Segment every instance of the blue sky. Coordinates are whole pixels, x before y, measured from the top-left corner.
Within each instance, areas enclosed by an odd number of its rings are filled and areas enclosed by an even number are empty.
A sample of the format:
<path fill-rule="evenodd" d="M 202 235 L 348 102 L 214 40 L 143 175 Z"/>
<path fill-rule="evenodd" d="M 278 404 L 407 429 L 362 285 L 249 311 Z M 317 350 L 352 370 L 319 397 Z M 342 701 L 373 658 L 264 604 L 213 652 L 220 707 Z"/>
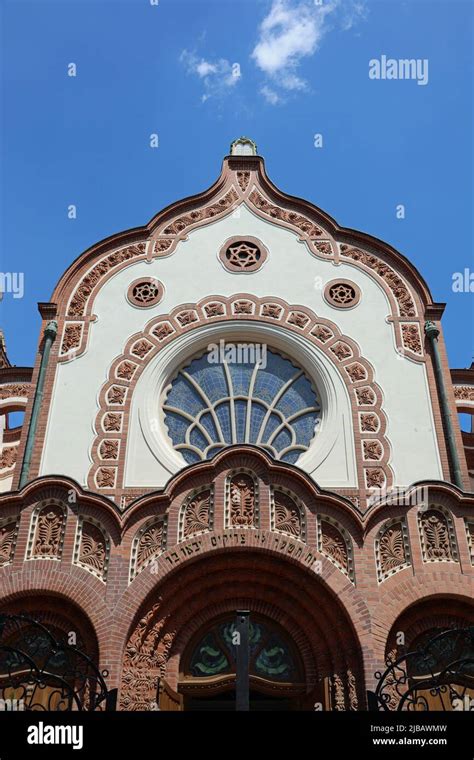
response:
<path fill-rule="evenodd" d="M 0 303 L 0 323 L 5 331 L 10 358 L 17 365 L 30 365 L 34 360 L 40 322 L 36 304 L 50 299 L 55 283 L 71 261 L 93 243 L 120 230 L 141 225 L 168 203 L 207 188 L 216 178 L 232 138 L 245 134 L 256 140 L 272 180 L 285 191 L 308 199 L 334 216 L 342 225 L 364 230 L 391 243 L 414 262 L 430 285 L 434 298 L 448 303 L 443 321 L 451 366 L 468 366 L 472 359 L 472 292 L 452 292 L 452 273 L 473 270 L 473 157 L 472 58 L 473 4 L 468 0 L 332 0 L 242 0 L 161 0 L 154 6 L 147 0 L 33 0 L 2 0 L 1 110 L 2 130 L 0 271 L 24 273 L 24 297 L 16 300 L 7 292 Z M 422 86 L 414 80 L 370 80 L 368 61 L 382 57 L 428 59 L 429 82 Z M 68 205 L 77 205 L 77 219 L 68 219 Z M 77 65 L 77 77 L 66 75 L 69 62 Z M 323 134 L 323 148 L 314 147 L 314 134 Z M 151 133 L 158 133 L 159 148 L 150 148 Z M 405 219 L 397 219 L 396 205 L 405 205 Z M 231 74 L 237 62 L 241 76 Z"/>

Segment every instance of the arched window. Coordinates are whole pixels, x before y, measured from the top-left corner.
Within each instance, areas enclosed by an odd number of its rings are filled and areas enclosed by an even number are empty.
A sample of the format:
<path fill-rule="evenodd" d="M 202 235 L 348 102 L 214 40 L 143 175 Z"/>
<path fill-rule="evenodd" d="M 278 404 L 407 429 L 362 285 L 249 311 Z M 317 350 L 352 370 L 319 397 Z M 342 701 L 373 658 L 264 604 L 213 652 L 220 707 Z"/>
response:
<path fill-rule="evenodd" d="M 249 643 L 250 661 L 249 672 L 251 676 L 272 682 L 287 683 L 302 683 L 301 667 L 293 648 L 282 631 L 276 626 L 260 619 L 252 619 L 249 624 Z M 236 673 L 236 656 L 237 646 L 234 638 L 236 631 L 235 622 L 231 619 L 224 619 L 212 626 L 195 642 L 186 665 L 185 678 L 216 678 Z"/>
<path fill-rule="evenodd" d="M 165 422 L 174 448 L 180 451 L 186 462 L 191 463 L 212 457 L 218 450 L 235 443 L 246 443 L 260 446 L 270 453 L 274 458 L 293 463 L 308 449 L 315 434 L 321 410 L 318 394 L 303 369 L 273 350 L 267 349 L 263 358 L 248 348 L 238 353 L 240 346 L 252 347 L 252 344 L 235 344 L 236 350 L 230 358 L 227 351 L 221 351 L 217 360 L 208 353 L 196 358 L 180 369 L 170 385 L 164 403 Z"/>
<path fill-rule="evenodd" d="M 414 677 L 428 677 L 446 670 L 448 677 L 455 668 L 462 675 L 471 679 L 474 688 L 474 626 L 463 628 L 460 624 L 459 629 L 432 628 L 418 637 L 411 644 L 410 649 L 419 653 L 411 659 L 408 669 L 409 674 Z"/>

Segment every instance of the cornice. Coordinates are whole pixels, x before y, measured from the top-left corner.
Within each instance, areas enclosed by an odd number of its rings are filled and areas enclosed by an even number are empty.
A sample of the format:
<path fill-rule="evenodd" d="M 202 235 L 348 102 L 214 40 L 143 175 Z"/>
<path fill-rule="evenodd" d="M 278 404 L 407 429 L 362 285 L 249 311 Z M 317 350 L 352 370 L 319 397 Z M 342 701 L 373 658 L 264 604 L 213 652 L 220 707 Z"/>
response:
<path fill-rule="evenodd" d="M 0 384 L 4 384 L 14 382 L 31 382 L 33 371 L 33 367 L 23 367 L 12 366 L 0 369 Z"/>
<path fill-rule="evenodd" d="M 441 303 L 433 303 L 428 306 L 425 311 L 425 316 L 426 320 L 435 321 L 435 322 L 441 320 L 443 314 L 446 307 L 446 303 L 439 302 Z"/>
<path fill-rule="evenodd" d="M 418 490 L 423 494 L 428 492 L 428 500 L 430 503 L 435 501 L 437 495 L 449 496 L 459 505 L 474 506 L 474 492 L 469 492 L 463 491 L 453 484 L 447 481 L 427 480 L 421 480 L 412 484 L 405 490 L 401 497 L 409 501 L 411 496 Z M 384 510 L 395 507 L 407 510 L 411 507 L 401 504 L 397 504 L 397 495 L 388 493 L 386 497 L 375 503 L 368 509 L 364 515 L 365 534 L 368 532 L 371 526 L 375 521 L 379 520 Z"/>
<path fill-rule="evenodd" d="M 459 368 L 451 369 L 450 372 L 453 385 L 454 384 L 463 384 L 474 385 L 474 364 L 469 368 Z"/>
<path fill-rule="evenodd" d="M 445 304 L 434 304 L 429 287 L 422 276 L 408 258 L 386 242 L 365 232 L 342 226 L 329 214 L 311 202 L 297 196 L 293 196 L 284 192 L 275 185 L 267 175 L 264 160 L 260 159 L 258 170 L 262 184 L 268 194 L 273 196 L 276 201 L 282 203 L 286 206 L 290 205 L 299 213 L 305 213 L 316 222 L 329 229 L 330 233 L 340 242 L 352 245 L 359 244 L 377 255 L 381 254 L 383 258 L 410 281 L 415 284 L 425 306 L 440 306 L 444 308 Z"/>
<path fill-rule="evenodd" d="M 52 302 L 38 302 L 38 310 L 40 314 L 44 320 L 54 320 L 57 315 L 57 304 Z"/>

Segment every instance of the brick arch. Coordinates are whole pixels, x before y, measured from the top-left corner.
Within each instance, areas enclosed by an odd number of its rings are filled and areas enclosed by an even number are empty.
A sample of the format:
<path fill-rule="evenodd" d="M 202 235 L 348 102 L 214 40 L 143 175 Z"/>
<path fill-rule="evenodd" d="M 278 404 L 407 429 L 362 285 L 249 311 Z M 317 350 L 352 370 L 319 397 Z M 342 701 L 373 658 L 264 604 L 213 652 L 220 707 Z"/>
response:
<path fill-rule="evenodd" d="M 189 642 L 199 628 L 223 614 L 244 607 L 279 623 L 295 644 L 304 665 L 308 693 L 317 688 L 321 679 L 346 678 L 348 669 L 356 677 L 359 700 L 363 700 L 363 670 L 359 633 L 343 603 L 318 577 L 301 584 L 301 570 L 288 562 L 277 560 L 262 551 L 247 553 L 234 551 L 230 561 L 228 551 L 190 563 L 150 590 L 133 618 L 124 647 L 121 704 L 122 709 L 149 709 L 159 678 L 165 678 L 173 689 L 177 686 L 180 663 Z M 345 699 L 349 710 L 350 696 L 347 686 Z M 194 592 L 199 587 L 199 596 Z"/>
<path fill-rule="evenodd" d="M 147 598 L 161 583 L 175 583 L 176 576 L 186 567 L 222 554 L 229 557 L 233 554 L 251 557 L 257 555 L 275 559 L 283 566 L 296 568 L 306 578 L 312 579 L 317 575 L 318 581 L 324 585 L 332 596 L 339 598 L 358 630 L 364 627 L 370 617 L 368 607 L 361 592 L 352 584 L 344 573 L 332 562 L 314 548 L 299 541 L 292 541 L 280 533 L 262 530 L 240 530 L 233 528 L 222 533 L 211 532 L 170 547 L 167 551 L 157 557 L 152 567 L 138 574 L 128 586 L 115 609 L 115 614 L 130 620 L 134 619 Z"/>
<path fill-rule="evenodd" d="M 99 589 L 100 581 L 93 579 L 88 573 L 74 566 L 70 572 L 55 571 L 50 568 L 51 563 L 40 563 L 33 561 L 25 564 L 20 572 L 16 572 L 13 579 L 12 573 L 3 572 L 0 579 L 2 594 L 0 601 L 0 611 L 24 610 L 32 615 L 35 609 L 46 610 L 50 609 L 52 617 L 63 618 L 67 610 L 71 611 L 70 624 L 79 625 L 87 640 L 95 645 L 101 668 L 110 667 L 113 657 L 107 652 L 110 632 L 110 612 Z M 36 565 L 41 564 L 41 571 Z"/>
<path fill-rule="evenodd" d="M 304 473 L 293 465 L 276 462 L 267 453 L 253 446 L 233 446 L 223 450 L 215 457 L 190 466 L 173 476 L 163 490 L 145 495 L 136 500 L 125 510 L 121 520 L 122 528 L 121 548 L 122 556 L 134 559 L 134 542 L 142 529 L 152 521 L 166 522 L 159 548 L 149 554 L 147 564 L 154 563 L 161 576 L 161 568 L 166 572 L 173 568 L 177 562 L 209 552 L 214 553 L 224 546 L 232 546 L 231 532 L 239 531 L 238 527 L 226 527 L 226 484 L 231 473 L 242 470 L 251 472 L 258 480 L 258 502 L 259 526 L 238 532 L 238 541 L 245 541 L 245 546 L 267 549 L 301 561 L 303 567 L 319 558 L 326 561 L 319 547 L 317 532 L 317 517 L 323 510 L 328 518 L 336 521 L 351 538 L 351 543 L 359 559 L 362 543 L 362 524 L 357 509 L 346 499 L 322 490 Z M 272 507 L 270 494 L 272 487 L 290 494 L 299 501 L 304 516 L 305 536 L 295 536 L 281 532 L 272 522 Z M 190 535 L 184 534 L 182 519 L 183 507 L 202 493 L 207 497 L 202 521 L 207 525 Z M 141 581 L 143 569 L 137 575 L 134 571 L 129 579 L 129 584 L 145 583 L 143 594 L 151 578 L 147 572 Z M 336 562 L 337 573 L 343 572 Z M 152 580 L 159 579 L 157 573 Z"/>
<path fill-rule="evenodd" d="M 447 564 L 443 568 L 440 562 L 434 570 L 424 568 L 411 575 L 409 568 L 388 578 L 384 583 L 383 593 L 377 605 L 372 607 L 371 613 L 373 636 L 372 644 L 374 661 L 378 663 L 384 662 L 384 655 L 388 639 L 396 623 L 409 608 L 416 610 L 418 606 L 428 600 L 438 597 L 447 610 L 452 600 L 472 604 L 472 580 Z M 443 594 L 438 593 L 442 583 Z M 367 676 L 373 676 L 373 672 Z"/>
<path fill-rule="evenodd" d="M 41 592 L 33 591 L 26 591 L 16 595 L 8 601 L 4 600 L 0 601 L 0 613 L 9 614 L 25 614 L 37 619 L 47 627 L 54 627 L 67 636 L 71 632 L 77 633 L 77 646 L 98 664 L 99 658 L 99 644 L 93 624 L 86 612 L 68 597 L 64 597 L 53 592 L 45 591 Z"/>
<path fill-rule="evenodd" d="M 382 407 L 383 399 L 382 390 L 376 382 L 372 365 L 361 356 L 359 347 L 352 339 L 342 334 L 335 323 L 317 316 L 312 310 L 300 305 L 290 305 L 282 299 L 269 297 L 258 298 L 249 294 L 237 294 L 231 297 L 209 296 L 194 304 L 184 304 L 173 309 L 171 313 L 153 318 L 144 329 L 129 339 L 122 354 L 111 365 L 107 382 L 102 387 L 99 394 L 99 409 L 95 422 L 96 436 L 92 445 L 91 457 L 93 462 L 88 477 L 88 487 L 118 501 L 124 494 L 125 453 L 133 392 L 144 369 L 162 348 L 181 335 L 204 326 L 239 321 L 246 321 L 270 324 L 303 337 L 324 353 L 336 367 L 347 389 L 353 412 L 354 440 L 359 486 L 362 496 L 368 489 L 390 487 L 393 482 L 393 474 L 389 464 L 390 446 L 386 433 L 387 421 Z"/>
<path fill-rule="evenodd" d="M 385 655 L 396 647 L 396 631 L 403 631 L 405 635 L 405 645 L 404 649 L 410 651 L 410 647 L 416 646 L 416 642 L 423 634 L 438 628 L 449 628 L 462 626 L 467 624 L 474 625 L 474 606 L 470 597 L 458 598 L 440 594 L 436 594 L 421 600 L 405 609 L 393 624 L 387 639 Z"/>
<path fill-rule="evenodd" d="M 19 491 L 0 494 L 0 506 L 3 511 L 15 507 L 15 513 L 27 513 L 39 506 L 41 502 L 56 501 L 65 507 L 67 514 L 67 519 L 81 517 L 86 520 L 91 517 L 101 523 L 103 528 L 109 535 L 115 545 L 120 541 L 121 529 L 120 513 L 115 504 L 103 496 L 86 490 L 75 480 L 67 476 L 46 475 L 30 481 Z"/>
<path fill-rule="evenodd" d="M 167 675 L 174 679 L 177 665 L 181 675 L 190 644 L 196 639 L 196 634 L 200 635 L 203 630 L 211 625 L 216 619 L 234 612 L 238 609 L 247 609 L 256 614 L 279 624 L 282 614 L 282 605 L 261 601 L 257 603 L 248 596 L 234 596 L 218 601 L 213 600 L 212 604 L 201 610 L 198 615 L 190 620 L 188 625 L 181 628 L 170 652 L 170 656 L 167 666 Z M 289 613 L 285 619 L 284 630 L 296 647 L 306 675 L 314 675 L 314 665 L 311 647 L 311 643 L 306 634 Z"/>
<path fill-rule="evenodd" d="M 252 471 L 260 481 L 260 497 L 266 498 L 271 484 L 277 489 L 290 491 L 305 507 L 307 519 L 316 514 L 322 503 L 330 515 L 341 522 L 359 546 L 363 541 L 363 524 L 362 511 L 358 507 L 356 500 L 320 488 L 310 476 L 295 465 L 275 460 L 261 448 L 248 444 L 238 444 L 224 448 L 210 460 L 204 460 L 188 466 L 171 476 L 164 487 L 136 498 L 132 496 L 124 509 L 120 522 L 126 532 L 147 516 L 167 513 L 170 528 L 168 532 L 170 542 L 176 539 L 180 511 L 184 500 L 197 489 L 202 488 L 217 487 L 231 470 L 244 468 Z M 224 494 L 222 492 L 219 503 L 223 506 L 215 505 L 215 515 L 223 512 Z M 103 496 L 97 496 L 97 501 L 106 501 Z"/>

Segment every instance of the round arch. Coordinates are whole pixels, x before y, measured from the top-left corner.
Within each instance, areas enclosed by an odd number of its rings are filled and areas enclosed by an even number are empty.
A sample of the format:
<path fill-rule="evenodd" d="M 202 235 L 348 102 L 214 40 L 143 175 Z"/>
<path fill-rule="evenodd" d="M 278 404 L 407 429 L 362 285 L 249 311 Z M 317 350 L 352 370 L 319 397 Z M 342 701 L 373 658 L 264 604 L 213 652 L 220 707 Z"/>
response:
<path fill-rule="evenodd" d="M 0 600 L 0 613 L 10 615 L 20 615 L 24 614 L 59 632 L 66 640 L 71 634 L 75 636 L 69 641 L 80 647 L 95 662 L 99 662 L 99 642 L 93 625 L 86 613 L 75 603 L 71 599 L 46 590 L 23 593 L 7 600 Z"/>
<path fill-rule="evenodd" d="M 324 580 L 305 568 L 261 549 L 243 551 L 228 549 L 183 564 L 181 568 L 167 574 L 165 580 L 153 588 L 142 603 L 129 632 L 123 658 L 120 705 L 123 710 L 150 710 L 156 700 L 159 684 L 164 681 L 176 694 L 180 693 L 183 668 L 190 647 L 201 630 L 224 616 L 228 618 L 239 609 L 248 609 L 251 617 L 264 618 L 280 628 L 297 652 L 304 672 L 304 687 L 300 696 L 303 709 L 314 709 L 314 703 L 321 703 L 323 709 L 362 709 L 364 702 L 362 654 L 358 634 L 349 613 Z"/>
<path fill-rule="evenodd" d="M 385 655 L 397 648 L 397 632 L 404 632 L 404 648 L 409 651 L 411 646 L 415 646 L 419 640 L 431 631 L 474 625 L 474 604 L 471 598 L 452 595 L 440 594 L 434 594 L 428 597 L 422 598 L 411 604 L 402 611 L 392 625 L 387 638 Z"/>
<path fill-rule="evenodd" d="M 434 594 L 406 607 L 392 625 L 386 642 L 384 667 L 375 673 L 377 683 L 374 697 L 386 710 L 435 711 L 449 711 L 463 709 L 474 701 L 474 606 L 471 599 L 457 596 Z"/>

